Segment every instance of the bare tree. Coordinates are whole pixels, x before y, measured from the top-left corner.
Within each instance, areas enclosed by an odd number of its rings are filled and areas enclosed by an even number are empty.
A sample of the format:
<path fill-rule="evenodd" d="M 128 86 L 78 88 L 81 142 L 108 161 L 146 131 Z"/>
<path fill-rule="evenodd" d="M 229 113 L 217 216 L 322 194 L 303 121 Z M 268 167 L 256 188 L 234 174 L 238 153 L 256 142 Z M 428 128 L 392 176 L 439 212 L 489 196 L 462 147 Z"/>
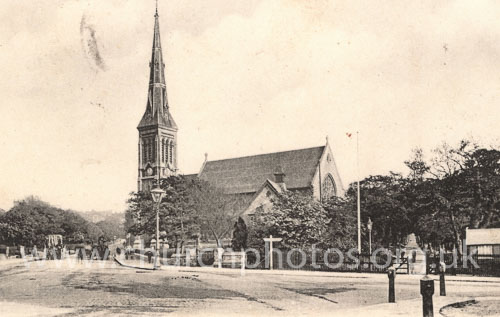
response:
<path fill-rule="evenodd" d="M 200 222 L 202 232 L 210 234 L 216 240 L 218 247 L 222 247 L 222 239 L 230 237 L 233 226 L 242 212 L 242 202 L 237 195 L 233 195 L 227 194 L 222 190 L 207 183 L 204 183 L 200 186 L 193 187 L 192 197 L 193 197 L 198 218 Z"/>

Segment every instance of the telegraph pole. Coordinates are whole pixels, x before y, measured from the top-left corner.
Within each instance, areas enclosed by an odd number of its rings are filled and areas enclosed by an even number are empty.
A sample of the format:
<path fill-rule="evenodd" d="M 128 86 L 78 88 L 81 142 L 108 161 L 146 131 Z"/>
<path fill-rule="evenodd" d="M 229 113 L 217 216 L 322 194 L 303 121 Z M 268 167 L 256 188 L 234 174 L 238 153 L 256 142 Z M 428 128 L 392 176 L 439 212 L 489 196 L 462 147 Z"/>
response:
<path fill-rule="evenodd" d="M 357 217 L 358 237 L 358 254 L 361 254 L 361 229 L 360 208 L 360 195 L 359 166 L 359 131 L 357 131 L 356 134 L 356 142 L 357 142 L 356 146 L 357 166 Z"/>

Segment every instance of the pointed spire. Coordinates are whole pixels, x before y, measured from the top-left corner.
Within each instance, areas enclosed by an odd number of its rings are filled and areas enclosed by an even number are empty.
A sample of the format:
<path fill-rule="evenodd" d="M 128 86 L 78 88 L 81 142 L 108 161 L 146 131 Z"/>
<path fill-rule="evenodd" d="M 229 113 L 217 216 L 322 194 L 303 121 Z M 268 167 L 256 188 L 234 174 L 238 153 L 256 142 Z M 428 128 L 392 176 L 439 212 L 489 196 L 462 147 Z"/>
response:
<path fill-rule="evenodd" d="M 150 80 L 149 85 L 165 85 L 164 68 L 165 66 L 163 62 L 163 57 L 162 53 L 160 36 L 159 21 L 159 16 L 156 11 L 155 17 L 154 34 L 153 41 L 152 54 L 150 66 Z"/>
<path fill-rule="evenodd" d="M 152 48 L 152 52 L 150 64 L 150 71 L 148 92 L 147 105 L 144 115 L 138 127 L 140 127 L 156 125 L 174 129 L 178 129 L 169 112 L 169 108 L 167 96 L 165 74 L 165 66 L 162 53 L 160 36 L 159 17 L 156 3 L 153 43 Z"/>

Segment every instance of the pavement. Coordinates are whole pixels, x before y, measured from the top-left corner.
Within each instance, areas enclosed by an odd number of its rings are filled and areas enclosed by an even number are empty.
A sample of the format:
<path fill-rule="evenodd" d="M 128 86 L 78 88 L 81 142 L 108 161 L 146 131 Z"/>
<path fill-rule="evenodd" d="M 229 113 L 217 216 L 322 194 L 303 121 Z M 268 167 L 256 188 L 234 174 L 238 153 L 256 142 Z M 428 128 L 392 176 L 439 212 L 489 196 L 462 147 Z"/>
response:
<path fill-rule="evenodd" d="M 371 274 L 269 270 L 246 270 L 243 275 L 239 269 L 227 269 L 191 267 L 172 267 L 162 266 L 160 270 L 148 270 L 135 267 L 141 261 L 124 261 L 125 267 L 113 261 L 95 261 L 91 263 L 74 263 L 62 261 L 28 262 L 29 267 L 18 261 L 0 264 L 0 304 L 2 316 L 122 316 L 165 315 L 180 316 L 193 315 L 214 316 L 218 315 L 233 316 L 249 315 L 270 316 L 422 316 L 421 298 L 419 292 L 419 276 L 397 275 L 396 280 L 396 303 L 387 303 L 387 276 L 383 274 Z M 500 300 L 500 278 L 459 277 L 449 277 L 447 284 L 448 297 L 438 296 L 439 284 L 435 283 L 437 294 L 433 296 L 435 316 L 466 316 L 478 315 L 478 310 L 486 316 L 498 316 L 500 307 L 493 305 Z M 465 305 L 460 309 L 448 306 L 457 303 L 467 303 L 473 300 L 482 305 Z M 469 306 L 474 309 L 471 315 Z"/>
<path fill-rule="evenodd" d="M 282 270 L 276 269 L 272 270 L 250 269 L 245 270 L 229 268 L 219 268 L 211 266 L 202 267 L 190 266 L 179 266 L 167 265 L 162 261 L 159 269 L 165 271 L 171 270 L 183 272 L 212 272 L 233 274 L 237 273 L 242 274 L 273 275 L 306 276 L 325 277 L 337 277 L 360 278 L 367 278 L 383 280 L 387 281 L 387 275 L 378 273 L 337 272 L 314 271 L 298 270 Z M 463 275 L 446 275 L 446 282 L 496 283 L 500 284 L 500 277 L 490 277 Z M 153 263 L 148 263 L 147 259 L 143 260 L 128 260 L 117 258 L 115 259 L 120 265 L 138 269 L 154 269 Z M 419 274 L 398 274 L 396 279 L 411 280 L 419 280 L 425 275 Z M 430 275 L 428 276 L 439 283 L 439 275 Z M 437 291 L 440 284 L 435 284 Z"/>

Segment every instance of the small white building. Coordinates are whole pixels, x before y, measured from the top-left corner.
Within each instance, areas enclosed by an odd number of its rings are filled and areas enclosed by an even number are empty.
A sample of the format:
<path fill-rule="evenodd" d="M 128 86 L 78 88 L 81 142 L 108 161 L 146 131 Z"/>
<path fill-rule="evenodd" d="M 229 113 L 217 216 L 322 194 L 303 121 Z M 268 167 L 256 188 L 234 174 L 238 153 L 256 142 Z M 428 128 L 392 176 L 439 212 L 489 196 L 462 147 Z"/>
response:
<path fill-rule="evenodd" d="M 500 255 L 500 228 L 478 229 L 470 229 L 466 228 L 466 245 L 469 253 L 478 251 L 477 252 L 478 255 Z"/>
<path fill-rule="evenodd" d="M 140 250 L 144 249 L 144 240 L 139 236 L 137 236 L 134 241 L 133 245 L 133 249 L 136 250 Z"/>

